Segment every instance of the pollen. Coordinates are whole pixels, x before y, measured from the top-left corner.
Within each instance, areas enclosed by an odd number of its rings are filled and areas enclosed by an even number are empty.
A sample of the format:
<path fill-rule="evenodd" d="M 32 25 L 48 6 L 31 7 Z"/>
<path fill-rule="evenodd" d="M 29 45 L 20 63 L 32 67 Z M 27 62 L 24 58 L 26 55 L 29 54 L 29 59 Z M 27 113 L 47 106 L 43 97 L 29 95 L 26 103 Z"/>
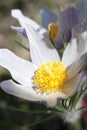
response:
<path fill-rule="evenodd" d="M 49 34 L 51 39 L 54 41 L 57 35 L 58 31 L 58 25 L 54 23 L 50 23 L 48 26 Z"/>
<path fill-rule="evenodd" d="M 60 62 L 47 62 L 43 64 L 38 68 L 33 77 L 34 84 L 35 88 L 34 86 L 35 90 L 36 90 L 41 93 L 48 93 L 46 94 L 53 93 L 58 91 L 62 92 L 62 87 L 65 82 L 66 81 L 68 80 L 68 76 L 67 71 L 63 64 Z"/>

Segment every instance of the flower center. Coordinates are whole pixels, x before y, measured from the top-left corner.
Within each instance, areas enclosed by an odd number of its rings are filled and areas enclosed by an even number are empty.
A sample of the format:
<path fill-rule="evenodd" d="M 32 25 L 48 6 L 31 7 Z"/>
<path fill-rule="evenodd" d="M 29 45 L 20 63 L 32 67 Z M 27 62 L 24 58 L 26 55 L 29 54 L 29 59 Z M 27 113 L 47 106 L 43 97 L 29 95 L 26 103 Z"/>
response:
<path fill-rule="evenodd" d="M 33 77 L 34 81 L 34 86 L 36 87 L 34 87 L 38 92 L 43 93 L 52 93 L 58 91 L 62 91 L 62 85 L 66 82 L 64 81 L 68 80 L 68 76 L 67 71 L 63 64 L 60 62 L 47 62 L 43 64 L 38 68 Z"/>

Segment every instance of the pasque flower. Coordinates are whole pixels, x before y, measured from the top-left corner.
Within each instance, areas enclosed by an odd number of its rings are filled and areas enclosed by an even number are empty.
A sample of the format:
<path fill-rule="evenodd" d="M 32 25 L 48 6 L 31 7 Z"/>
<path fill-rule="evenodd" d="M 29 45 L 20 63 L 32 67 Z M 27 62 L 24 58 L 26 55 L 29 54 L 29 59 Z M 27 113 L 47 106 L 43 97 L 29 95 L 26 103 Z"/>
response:
<path fill-rule="evenodd" d="M 22 27 L 16 27 L 12 26 L 12 29 L 24 35 L 25 36 L 27 36 L 25 30 L 24 31 L 24 26 L 22 20 L 22 19 L 25 20 L 26 24 L 29 25 L 29 24 L 33 26 L 33 28 L 37 31 L 42 35 L 47 35 L 48 29 L 50 23 L 55 23 L 58 27 L 59 28 L 54 30 L 58 30 L 58 33 L 56 33 L 54 41 L 54 43 L 57 49 L 61 49 L 63 46 L 63 34 L 64 36 L 64 40 L 68 43 L 71 38 L 72 34 L 72 30 L 74 27 L 76 31 L 78 28 L 82 28 L 80 29 L 84 28 L 80 26 L 81 27 L 75 28 L 75 26 L 80 25 L 83 23 L 83 19 L 82 15 L 83 16 L 79 9 L 79 8 L 71 7 L 67 8 L 61 12 L 61 13 L 57 15 L 51 11 L 48 10 L 44 8 L 41 8 L 40 13 L 41 11 L 41 25 L 40 25 L 30 18 L 27 17 L 23 15 L 21 11 L 17 9 L 13 9 L 11 13 L 12 17 L 16 18 L 19 22 L 21 26 Z"/>
<path fill-rule="evenodd" d="M 66 98 L 71 95 L 77 90 L 78 82 L 80 75 L 80 73 L 79 73 L 82 68 L 86 58 L 87 54 L 87 31 L 82 33 L 83 34 L 79 35 L 78 40 L 76 38 L 72 38 L 70 42 L 65 49 L 61 59 L 58 52 L 49 40 L 38 33 L 31 25 L 27 25 L 27 23 L 23 19 L 22 17 L 22 21 L 21 21 L 26 32 L 27 36 L 29 40 L 30 49 L 31 61 L 23 60 L 25 59 L 20 58 L 13 53 L 9 50 L 5 49 L 0 49 L 0 65 L 9 71 L 12 77 L 12 79 L 11 80 L 3 81 L 0 85 L 3 90 L 9 94 L 11 94 L 24 99 L 32 101 L 40 101 L 40 102 L 44 101 L 46 102 L 48 106 L 52 107 L 56 105 L 57 103 L 57 99 L 60 98 Z"/>

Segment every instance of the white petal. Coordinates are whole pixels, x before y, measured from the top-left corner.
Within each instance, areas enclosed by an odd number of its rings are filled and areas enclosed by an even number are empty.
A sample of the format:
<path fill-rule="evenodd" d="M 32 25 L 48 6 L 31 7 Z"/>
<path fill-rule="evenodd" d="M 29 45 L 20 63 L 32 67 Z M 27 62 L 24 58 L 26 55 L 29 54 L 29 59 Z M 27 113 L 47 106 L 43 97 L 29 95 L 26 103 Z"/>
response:
<path fill-rule="evenodd" d="M 87 57 L 87 53 L 83 54 L 85 55 L 80 56 L 77 60 L 67 67 L 67 70 L 69 79 L 72 79 L 76 74 L 77 76 L 77 74 L 82 68 L 85 63 L 86 57 Z"/>
<path fill-rule="evenodd" d="M 77 47 L 78 47 L 76 39 L 72 39 L 70 43 L 69 43 L 64 51 L 62 59 L 62 62 L 65 66 L 66 67 L 73 63 L 77 58 L 78 56 Z"/>
<path fill-rule="evenodd" d="M 45 34 L 46 33 L 46 29 L 42 28 L 41 26 L 31 19 L 27 17 L 22 14 L 21 10 L 17 9 L 14 9 L 11 11 L 11 15 L 18 20 L 22 27 L 25 27 L 24 21 L 27 25 L 32 25 L 34 29 L 40 33 L 41 34 Z"/>
<path fill-rule="evenodd" d="M 80 74 L 77 75 L 73 78 L 65 83 L 63 86 L 63 91 L 67 96 L 67 97 L 71 95 L 75 92 L 76 92 L 78 84 L 79 78 L 80 78 Z"/>
<path fill-rule="evenodd" d="M 8 80 L 1 82 L 0 86 L 6 93 L 19 97 L 23 99 L 34 101 L 38 101 L 39 100 L 38 97 L 38 93 L 36 96 L 35 90 L 34 92 L 31 88 L 31 83 L 29 83 L 27 87 L 27 85 L 21 85 L 16 83 L 11 80 Z"/>
<path fill-rule="evenodd" d="M 22 27 L 25 26 L 24 23 L 25 20 L 26 24 L 30 24 L 31 25 L 37 30 L 40 26 L 35 22 L 31 19 L 30 19 L 22 14 L 21 10 L 17 9 L 14 9 L 11 11 L 11 15 L 18 20 Z"/>
<path fill-rule="evenodd" d="M 66 95 L 63 93 L 58 92 L 50 94 L 49 95 L 44 93 L 45 94 L 41 94 L 33 90 L 31 86 L 33 85 L 31 83 L 27 85 L 21 85 L 16 83 L 11 80 L 9 80 L 1 82 L 0 87 L 7 93 L 18 97 L 24 99 L 32 101 L 45 101 L 49 107 L 51 107 L 55 106 L 57 102 L 57 98 L 59 97 L 60 98 L 66 98 Z"/>
<path fill-rule="evenodd" d="M 35 68 L 33 64 L 32 63 L 20 58 L 10 51 L 6 49 L 0 49 L 0 65 L 8 70 L 11 74 L 13 78 L 14 79 L 18 82 L 22 84 L 28 84 L 30 81 L 35 71 Z"/>
<path fill-rule="evenodd" d="M 22 12 L 19 10 L 13 10 L 12 12 L 12 16 L 17 17 L 15 18 L 20 18 L 20 19 L 22 22 L 22 26 L 24 27 L 27 34 L 28 39 L 29 37 L 30 44 L 31 56 L 32 60 L 35 64 L 39 65 L 47 61 L 51 61 L 50 60 L 52 61 L 59 60 L 59 56 L 56 50 L 53 46 L 49 41 L 50 40 L 46 39 L 43 37 L 44 38 L 42 41 L 42 36 L 37 33 L 30 25 L 29 27 L 29 23 L 27 23 L 23 15 L 22 16 Z"/>
<path fill-rule="evenodd" d="M 37 65 L 40 65 L 45 62 L 50 61 L 59 61 L 60 60 L 59 55 L 57 51 L 53 46 L 51 42 L 46 38 L 41 39 L 43 38 L 41 37 L 40 36 L 31 26 L 26 26 L 25 28 L 27 35 L 29 39 L 30 45 L 30 49 L 32 61 Z"/>
<path fill-rule="evenodd" d="M 84 32 L 80 35 L 78 39 L 79 43 L 79 47 L 78 50 L 79 56 L 85 53 L 86 51 L 87 53 L 87 31 Z"/>
<path fill-rule="evenodd" d="M 55 93 L 49 95 L 49 98 L 46 99 L 47 106 L 50 107 L 55 107 L 57 105 L 58 99 L 59 97 L 59 99 L 63 99 L 67 98 L 67 95 L 64 93 L 59 92 L 55 92 Z M 44 99 L 44 101 L 45 101 L 45 100 Z"/>
<path fill-rule="evenodd" d="M 84 32 L 80 35 L 76 38 L 78 39 L 72 39 L 71 41 L 67 46 L 63 54 L 62 63 L 63 61 L 63 63 L 66 67 L 73 63 L 76 59 L 77 61 L 77 57 L 78 58 L 87 52 L 87 31 L 85 32 Z"/>

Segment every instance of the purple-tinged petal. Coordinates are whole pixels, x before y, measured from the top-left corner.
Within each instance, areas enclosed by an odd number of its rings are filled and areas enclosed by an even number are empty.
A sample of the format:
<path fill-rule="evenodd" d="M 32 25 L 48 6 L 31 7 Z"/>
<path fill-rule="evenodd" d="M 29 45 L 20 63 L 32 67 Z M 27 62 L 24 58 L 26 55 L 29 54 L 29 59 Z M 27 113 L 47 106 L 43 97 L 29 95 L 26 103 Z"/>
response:
<path fill-rule="evenodd" d="M 12 30 L 13 30 L 21 34 L 25 37 L 27 38 L 27 35 L 24 28 L 23 27 L 19 27 L 11 26 Z"/>
<path fill-rule="evenodd" d="M 70 79 L 71 79 L 80 72 L 85 63 L 87 56 L 87 52 L 85 53 L 81 56 L 77 58 L 77 60 L 67 67 L 67 71 L 69 78 Z"/>
<path fill-rule="evenodd" d="M 82 15 L 84 21 L 87 21 L 87 1 L 85 0 L 79 0 L 79 1 L 76 6 L 80 11 L 80 12 Z"/>
<path fill-rule="evenodd" d="M 66 27 L 68 29 L 72 29 L 73 27 L 74 26 L 79 23 L 81 19 L 81 15 L 79 10 L 73 7 L 70 7 L 66 9 L 58 16 L 59 20 L 58 18 L 58 23 L 60 26 L 62 30 L 66 30 Z"/>
<path fill-rule="evenodd" d="M 80 23 L 81 23 L 82 18 L 81 17 L 80 11 L 77 9 L 73 7 L 70 7 L 66 9 L 58 16 L 58 18 L 59 32 L 57 38 L 56 36 L 55 44 L 58 49 L 61 49 L 59 48 L 61 44 L 62 47 L 64 43 L 63 38 L 63 34 L 64 36 L 64 40 L 67 42 L 69 42 L 72 35 L 71 31 L 74 26 Z"/>
<path fill-rule="evenodd" d="M 71 30 L 68 30 L 68 28 L 65 32 L 65 29 L 62 33 L 60 29 L 57 36 L 56 37 L 56 38 L 54 42 L 55 46 L 58 50 L 65 47 L 64 46 L 65 40 L 67 45 L 68 41 L 69 42 L 72 36 L 72 34 Z M 64 36 L 64 40 L 63 38 Z"/>
<path fill-rule="evenodd" d="M 80 72 L 80 76 L 78 84 L 78 88 L 79 90 L 81 86 L 84 85 L 85 85 L 85 81 L 87 81 L 87 71 L 83 70 L 85 71 Z"/>
<path fill-rule="evenodd" d="M 51 23 L 57 23 L 58 16 L 53 12 L 45 8 L 41 8 L 40 13 L 41 11 L 41 22 L 43 27 L 47 29 L 48 28 L 48 24 Z"/>
<path fill-rule="evenodd" d="M 80 74 L 77 74 L 77 75 L 70 80 L 69 80 L 66 82 L 65 83 L 63 86 L 63 91 L 67 96 L 67 97 L 72 95 L 72 94 L 76 92 L 78 84 L 79 78 L 80 78 Z"/>
<path fill-rule="evenodd" d="M 83 22 L 73 27 L 72 32 L 72 37 L 75 37 L 76 38 L 80 36 L 80 34 L 81 34 L 85 31 L 87 30 L 87 25 L 86 21 L 83 21 Z"/>

